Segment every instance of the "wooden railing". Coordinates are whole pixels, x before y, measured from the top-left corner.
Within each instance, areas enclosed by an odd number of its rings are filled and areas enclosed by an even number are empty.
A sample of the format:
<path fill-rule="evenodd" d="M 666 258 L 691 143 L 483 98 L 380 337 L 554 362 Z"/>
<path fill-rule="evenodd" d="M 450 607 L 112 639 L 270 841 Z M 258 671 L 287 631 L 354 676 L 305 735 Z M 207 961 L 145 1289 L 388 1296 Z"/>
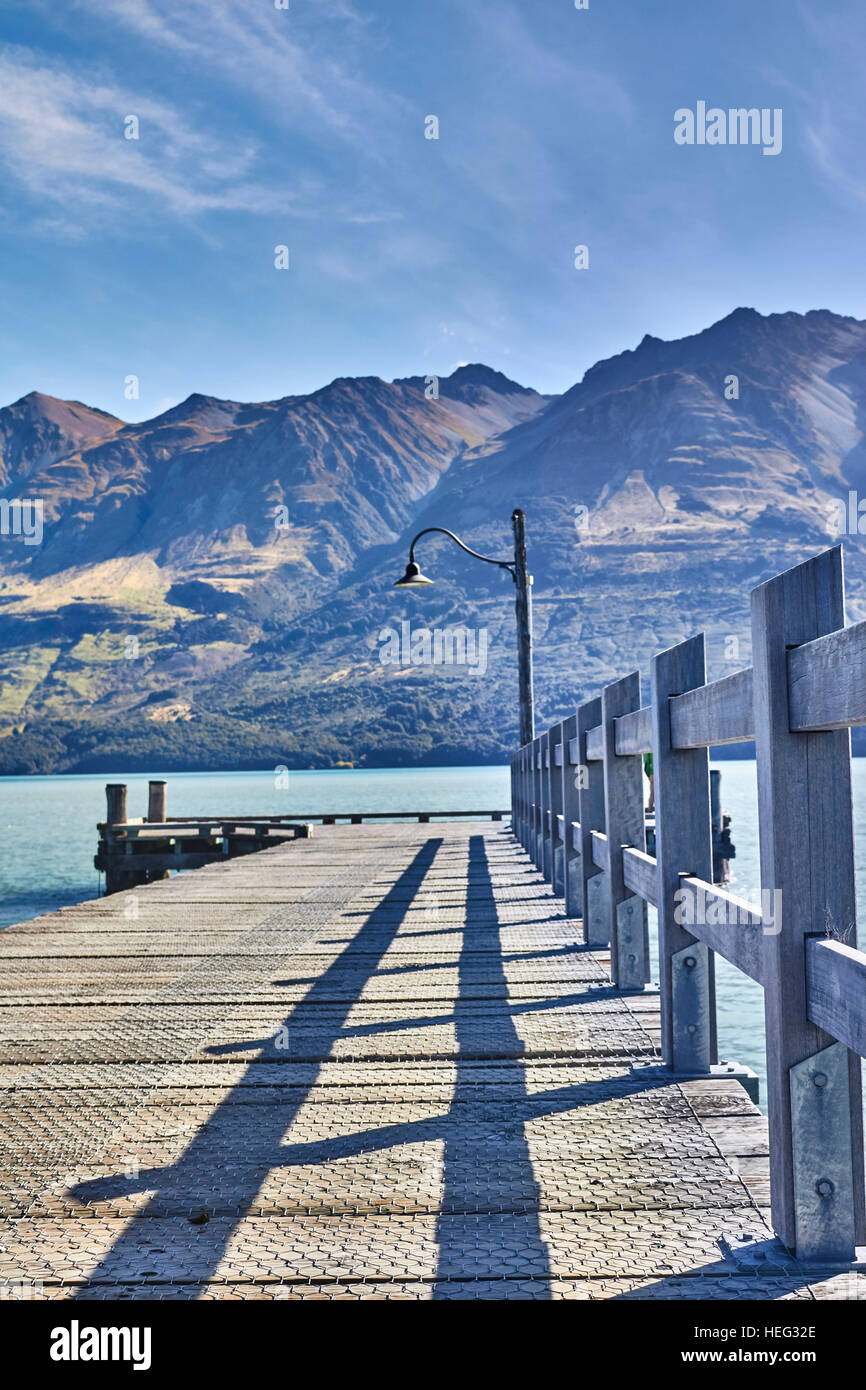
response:
<path fill-rule="evenodd" d="M 689 639 L 653 658 L 650 703 L 642 708 L 639 673 L 628 674 L 518 751 L 512 759 L 512 822 L 515 833 L 583 929 L 588 946 L 610 946 L 611 979 L 620 990 L 641 990 L 649 979 L 647 903 L 657 907 L 662 1061 L 674 1076 L 701 1076 L 717 1064 L 714 952 L 764 986 L 772 1219 L 778 1237 L 803 1260 L 848 1261 L 866 1240 L 861 1059 L 866 1053 L 866 955 L 857 949 L 849 726 L 866 723 L 866 622 L 845 628 L 842 553 L 838 546 L 759 586 L 751 595 L 753 667 L 707 685 L 703 634 Z M 755 740 L 756 745 L 762 904 L 748 904 L 712 882 L 709 746 Z M 642 754 L 654 756 L 656 859 L 645 853 Z"/>

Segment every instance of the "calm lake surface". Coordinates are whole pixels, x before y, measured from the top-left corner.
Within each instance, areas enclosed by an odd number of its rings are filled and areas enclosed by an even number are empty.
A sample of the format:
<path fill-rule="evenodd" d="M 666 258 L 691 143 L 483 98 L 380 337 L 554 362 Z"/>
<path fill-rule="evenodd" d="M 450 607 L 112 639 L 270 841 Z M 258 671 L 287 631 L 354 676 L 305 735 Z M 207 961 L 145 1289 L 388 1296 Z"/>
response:
<path fill-rule="evenodd" d="M 111 779 L 129 784 L 128 815 L 146 815 L 148 777 L 166 777 L 168 815 L 322 814 L 327 813 L 505 809 L 509 803 L 508 769 L 502 767 L 290 772 L 288 788 L 275 789 L 274 773 L 134 774 L 0 778 L 0 927 L 101 894 L 102 878 L 92 866 L 97 840 L 96 825 L 105 815 L 105 783 Z M 761 1077 L 762 1103 L 765 1089 L 763 1001 L 760 987 L 718 959 L 717 995 L 720 1056 L 749 1064 Z M 732 816 L 732 838 L 736 848 L 729 888 L 740 897 L 759 901 L 756 774 L 754 761 L 720 761 L 723 808 Z M 858 879 L 858 916 L 862 916 L 866 890 L 866 760 L 853 760 Z M 655 944 L 655 912 L 650 908 L 651 940 Z"/>

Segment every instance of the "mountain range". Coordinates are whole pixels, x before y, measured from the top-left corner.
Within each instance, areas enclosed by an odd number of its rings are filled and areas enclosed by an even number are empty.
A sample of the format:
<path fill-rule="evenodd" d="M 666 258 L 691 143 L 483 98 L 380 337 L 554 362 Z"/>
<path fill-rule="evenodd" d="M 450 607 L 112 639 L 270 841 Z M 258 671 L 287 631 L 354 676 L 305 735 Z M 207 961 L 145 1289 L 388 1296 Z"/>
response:
<path fill-rule="evenodd" d="M 100 410 L 33 392 L 0 411 L 0 499 L 42 498 L 45 529 L 41 545 L 0 534 L 0 772 L 372 766 L 501 761 L 517 738 L 513 587 L 507 573 L 472 559 L 439 534 L 421 540 L 417 557 L 436 584 L 423 590 L 394 590 L 415 531 L 444 525 L 485 555 L 510 558 L 512 509 L 526 510 L 535 622 L 536 696 L 540 725 L 564 716 L 608 679 L 648 663 L 653 652 L 705 629 L 711 677 L 748 665 L 748 589 L 838 539 L 837 503 L 866 488 L 866 323 L 824 311 L 763 315 L 744 307 L 694 336 L 667 343 L 647 335 L 636 348 L 600 362 L 562 396 L 545 396 L 483 365 L 462 366 L 447 378 L 340 378 L 312 394 L 249 405 L 196 394 L 152 420 L 128 424 Z M 408 620 L 412 630 L 465 627 L 485 634 L 485 665 L 383 664 L 387 635 Z M 844 536 L 851 618 L 866 615 L 864 536 Z"/>

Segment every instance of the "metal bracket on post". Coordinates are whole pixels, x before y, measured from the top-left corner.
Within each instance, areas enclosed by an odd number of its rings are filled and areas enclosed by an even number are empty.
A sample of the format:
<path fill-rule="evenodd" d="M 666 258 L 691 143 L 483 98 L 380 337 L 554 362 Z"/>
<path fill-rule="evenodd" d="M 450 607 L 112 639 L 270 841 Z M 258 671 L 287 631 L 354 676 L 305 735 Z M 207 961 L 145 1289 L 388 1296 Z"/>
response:
<path fill-rule="evenodd" d="M 556 839 L 553 843 L 553 871 L 552 884 L 554 895 L 565 899 L 564 874 L 564 843 Z M 552 817 L 554 828 L 554 834 L 558 836 L 558 817 L 555 813 Z"/>
<path fill-rule="evenodd" d="M 851 1160 L 852 1141 L 848 1051 L 842 1043 L 835 1043 L 789 1069 L 793 1147 L 794 1203 L 797 1259 L 801 1261 L 851 1261 L 855 1255 L 856 1236 Z"/>
<path fill-rule="evenodd" d="M 616 905 L 616 941 L 617 965 L 615 976 L 619 988 L 623 990 L 643 990 L 646 984 L 649 955 L 647 909 L 643 899 L 634 894 Z"/>
<path fill-rule="evenodd" d="M 695 940 L 692 944 L 670 955 L 673 1027 L 672 1046 L 672 1070 L 677 1073 L 709 1073 L 713 1059 L 711 1053 L 709 1018 L 711 999 L 708 949 L 704 943 Z"/>
<path fill-rule="evenodd" d="M 588 879 L 586 886 L 587 908 L 585 930 L 585 943 L 593 947 L 604 947 L 610 945 L 609 916 L 609 888 L 607 874 L 598 872 Z"/>
<path fill-rule="evenodd" d="M 567 917 L 578 918 L 582 915 L 582 892 L 583 882 L 582 878 L 583 870 L 581 850 L 573 851 L 573 837 L 574 833 L 571 826 L 566 822 L 566 833 L 572 840 L 572 852 L 570 857 L 567 850 L 563 861 L 564 873 L 565 912 Z"/>

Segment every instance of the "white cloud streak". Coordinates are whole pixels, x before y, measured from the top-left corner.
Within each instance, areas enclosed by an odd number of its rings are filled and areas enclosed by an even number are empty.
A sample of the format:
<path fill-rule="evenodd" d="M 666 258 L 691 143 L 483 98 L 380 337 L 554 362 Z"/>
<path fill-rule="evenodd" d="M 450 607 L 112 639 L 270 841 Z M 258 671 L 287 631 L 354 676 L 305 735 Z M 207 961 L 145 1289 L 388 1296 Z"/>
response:
<path fill-rule="evenodd" d="M 368 146 L 370 121 L 403 103 L 355 75 L 353 63 L 338 60 L 337 46 L 345 45 L 350 55 L 366 21 L 346 0 L 332 0 L 315 14 L 332 25 L 339 20 L 344 28 L 332 33 L 329 44 L 323 31 L 304 44 L 295 10 L 279 10 L 261 0 L 129 0 L 78 0 L 78 7 L 102 22 L 110 21 L 192 62 L 197 73 L 212 71 L 258 101 L 276 122 L 292 126 L 300 115 L 308 123 L 341 135 L 350 143 Z"/>
<path fill-rule="evenodd" d="M 273 190 L 255 178 L 257 150 L 253 141 L 226 151 L 217 138 L 194 128 L 169 104 L 117 86 L 100 75 L 76 73 L 36 59 L 19 49 L 0 50 L 0 162 L 34 196 L 66 204 L 66 219 L 74 225 L 76 209 L 107 212 L 125 206 L 130 191 L 181 217 L 215 210 L 272 210 L 289 206 L 286 190 Z M 124 139 L 124 120 L 129 114 L 139 117 L 140 140 Z"/>

